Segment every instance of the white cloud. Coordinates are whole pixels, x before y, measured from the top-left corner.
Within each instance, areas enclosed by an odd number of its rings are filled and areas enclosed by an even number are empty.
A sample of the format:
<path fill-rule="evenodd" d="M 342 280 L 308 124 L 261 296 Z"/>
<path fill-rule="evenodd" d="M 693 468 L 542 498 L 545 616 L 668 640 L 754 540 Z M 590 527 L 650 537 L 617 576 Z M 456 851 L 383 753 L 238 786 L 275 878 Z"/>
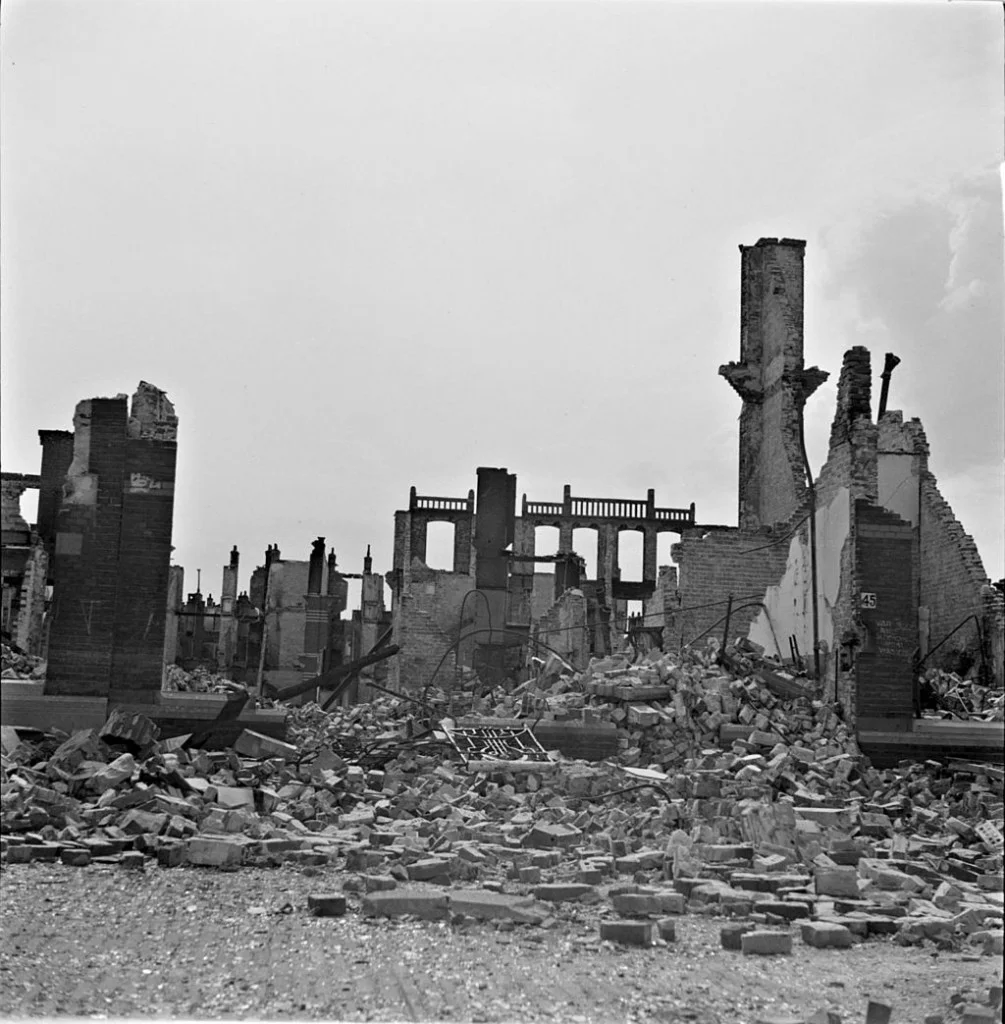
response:
<path fill-rule="evenodd" d="M 999 219 L 989 203 L 982 198 L 953 196 L 947 206 L 956 219 L 949 234 L 950 259 L 946 284 L 946 293 L 940 303 L 942 309 L 949 312 L 964 308 L 974 300 L 988 294 L 990 288 L 980 273 L 993 261 L 996 240 L 1000 244 Z"/>

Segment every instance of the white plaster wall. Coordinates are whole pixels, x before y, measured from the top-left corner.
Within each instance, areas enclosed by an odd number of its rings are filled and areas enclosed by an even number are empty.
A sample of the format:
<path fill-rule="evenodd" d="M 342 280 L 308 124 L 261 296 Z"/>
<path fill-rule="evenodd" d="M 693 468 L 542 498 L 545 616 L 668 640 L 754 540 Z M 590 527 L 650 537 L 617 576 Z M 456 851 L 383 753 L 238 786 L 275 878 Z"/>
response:
<path fill-rule="evenodd" d="M 915 459 L 912 454 L 899 453 L 895 454 L 879 454 L 877 459 L 878 467 L 878 501 L 881 506 L 917 526 L 919 519 L 919 478 L 915 468 Z"/>
<path fill-rule="evenodd" d="M 768 588 L 763 599 L 767 610 L 761 610 L 751 625 L 747 637 L 765 648 L 766 653 L 789 657 L 788 637 L 794 635 L 804 658 L 812 658 L 813 645 L 812 570 L 809 531 L 805 526 L 791 539 L 785 575 L 779 584 Z M 832 651 L 834 647 L 833 612 L 837 602 L 841 579 L 841 553 L 850 533 L 850 494 L 848 488 L 841 488 L 827 505 L 816 511 L 819 638 Z"/>

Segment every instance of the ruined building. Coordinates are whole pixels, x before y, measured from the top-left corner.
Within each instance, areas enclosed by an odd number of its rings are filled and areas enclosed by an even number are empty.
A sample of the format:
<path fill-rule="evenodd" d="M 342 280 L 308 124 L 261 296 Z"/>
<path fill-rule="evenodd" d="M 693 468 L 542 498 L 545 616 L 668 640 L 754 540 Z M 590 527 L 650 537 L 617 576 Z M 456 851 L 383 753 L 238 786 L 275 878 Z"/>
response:
<path fill-rule="evenodd" d="M 554 651 L 580 669 L 591 657 L 615 650 L 627 625 L 626 604 L 633 599 L 649 607 L 662 586 L 657 571 L 657 537 L 662 532 L 679 533 L 694 522 L 695 508 L 657 507 L 652 489 L 644 499 L 574 497 L 568 484 L 561 502 L 537 502 L 523 496 L 519 516 L 516 507 L 516 477 L 505 469 L 481 467 L 477 470 L 478 488 L 463 498 L 421 496 L 412 486 L 408 509 L 395 513 L 394 568 L 387 578 L 392 590 L 393 641 L 403 649 L 392 664 L 389 677 L 393 685 L 425 686 L 447 654 L 446 667 L 471 666 L 485 681 L 517 678 L 526 664 L 528 653 Z M 428 523 L 438 521 L 450 522 L 454 528 L 453 566 L 451 571 L 431 570 L 425 562 Z M 640 531 L 643 536 L 642 580 L 622 580 L 618 557 L 618 536 L 623 531 Z M 573 550 L 573 533 L 578 527 L 593 530 L 597 536 L 597 579 L 586 580 L 581 558 Z M 558 551 L 537 554 L 534 531 L 542 525 L 558 528 Z M 553 564 L 555 573 L 536 572 L 537 565 Z"/>
<path fill-rule="evenodd" d="M 28 654 L 39 655 L 43 646 L 43 630 L 48 572 L 48 553 L 35 527 L 30 526 L 21 515 L 20 500 L 25 491 L 40 487 L 40 476 L 4 472 L 0 481 L 2 492 L 2 519 L 0 525 L 2 532 L 2 601 L 0 623 L 4 643 L 12 644 Z"/>
<path fill-rule="evenodd" d="M 373 572 L 369 547 L 363 561 L 362 574 L 338 570 L 334 548 L 325 556 L 325 537 L 314 540 L 308 560 L 284 560 L 277 545 L 267 546 L 264 563 L 251 573 L 249 592 L 238 593 L 239 552 L 235 546 L 223 571 L 220 603 L 196 590 L 183 601 L 184 569 L 172 565 L 168 597 L 164 662 L 188 670 L 202 667 L 235 681 L 272 691 L 309 679 L 368 652 L 391 623 L 384 606 L 383 577 Z M 348 580 L 361 579 L 361 603 L 348 620 L 341 617 L 347 608 Z M 366 678 L 383 679 L 387 666 L 373 666 Z"/>
<path fill-rule="evenodd" d="M 44 471 L 39 505 L 40 535 L 50 532 L 42 511 L 53 510 L 54 586 L 49 627 L 45 695 L 112 698 L 135 703 L 152 703 L 161 688 L 165 609 L 170 560 L 178 418 L 164 392 L 142 381 L 130 402 L 126 395 L 79 402 L 74 418 L 72 459 L 64 474 L 46 481 Z"/>
<path fill-rule="evenodd" d="M 740 423 L 739 527 L 687 528 L 672 553 L 680 572 L 676 592 L 666 594 L 664 642 L 670 650 L 720 628 L 730 614 L 729 636 L 748 636 L 769 654 L 808 665 L 862 736 L 917 731 L 917 670 L 933 664 L 960 670 L 976 664 L 984 681 L 1002 683 L 1002 597 L 991 587 L 975 546 L 945 502 L 928 467 L 928 444 L 920 422 L 885 408 L 895 357 L 887 357 L 877 417 L 872 419 L 872 371 L 869 352 L 858 346 L 845 353 L 826 463 L 814 481 L 802 439 L 802 407 L 827 374 L 803 364 L 802 306 L 804 242 L 763 238 L 753 247 L 742 246 L 741 359 L 719 369 L 743 401 Z"/>
<path fill-rule="evenodd" d="M 741 398 L 737 526 L 701 525 L 689 508 L 658 508 L 651 490 L 645 500 L 575 498 L 567 485 L 562 502 L 523 501 L 517 516 L 515 476 L 502 469 L 479 468 L 477 494 L 451 498 L 411 495 L 408 509 L 396 513 L 392 601 L 394 640 L 402 649 L 390 673 L 396 686 L 423 687 L 435 676 L 444 683 L 457 665 L 474 667 L 485 681 L 521 678 L 530 657 L 556 651 L 576 667 L 623 644 L 627 632 L 642 631 L 668 651 L 715 636 L 742 637 L 817 679 L 825 699 L 836 701 L 865 743 L 914 742 L 928 726 L 918 721 L 917 672 L 933 665 L 962 671 L 972 668 L 984 682 L 1002 685 L 1003 609 L 1001 592 L 991 586 L 975 546 L 941 495 L 928 465 L 928 444 L 920 422 L 885 407 L 895 358 L 888 355 L 876 419 L 872 414 L 872 369 L 868 350 L 853 347 L 843 358 L 827 461 L 815 479 L 804 448 L 803 413 L 807 402 L 829 374 L 804 362 L 803 319 L 804 241 L 766 238 L 741 248 L 741 331 L 739 360 L 722 366 L 720 373 Z M 425 563 L 427 525 L 438 520 L 454 525 L 453 570 L 435 571 Z M 622 530 L 640 530 L 645 538 L 642 580 L 623 581 L 618 563 L 618 536 Z M 573 529 L 585 526 L 597 531 L 597 579 L 586 580 L 572 546 Z M 558 551 L 536 556 L 533 531 L 543 525 L 559 528 Z M 657 566 L 656 539 L 664 531 L 680 534 L 672 550 L 675 566 Z M 628 623 L 624 613 L 626 600 L 643 600 L 644 615 Z M 553 576 L 535 571 L 543 561 L 554 564 Z"/>

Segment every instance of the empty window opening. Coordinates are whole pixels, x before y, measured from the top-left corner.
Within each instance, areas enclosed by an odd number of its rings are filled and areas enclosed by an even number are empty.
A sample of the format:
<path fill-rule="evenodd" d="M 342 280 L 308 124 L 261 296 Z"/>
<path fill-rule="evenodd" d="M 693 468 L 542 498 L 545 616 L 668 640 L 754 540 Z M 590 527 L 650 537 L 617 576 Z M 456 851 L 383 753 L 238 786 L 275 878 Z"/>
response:
<path fill-rule="evenodd" d="M 657 575 L 661 566 L 673 566 L 676 564 L 673 560 L 671 550 L 674 544 L 679 541 L 679 537 L 675 533 L 666 532 L 658 534 L 657 541 Z"/>
<path fill-rule="evenodd" d="M 586 561 L 586 578 L 592 580 L 597 580 L 597 548 L 598 534 L 596 530 L 588 528 L 578 528 L 573 531 L 573 551 Z"/>
<path fill-rule="evenodd" d="M 20 497 L 20 513 L 25 522 L 31 526 L 37 524 L 37 516 L 39 492 L 39 488 L 27 488 Z"/>
<path fill-rule="evenodd" d="M 644 613 L 642 600 L 628 600 L 626 603 L 626 613 L 628 625 L 647 625 L 641 619 Z"/>
<path fill-rule="evenodd" d="M 427 524 L 426 545 L 426 556 L 425 563 L 430 569 L 453 571 L 454 565 L 454 549 L 455 527 L 453 523 L 436 521 Z"/>
<path fill-rule="evenodd" d="M 624 581 L 639 582 L 643 581 L 643 535 L 641 531 L 633 530 L 621 530 L 618 535 L 618 565 L 620 569 L 620 578 Z"/>
<path fill-rule="evenodd" d="M 535 543 L 534 555 L 539 556 L 552 556 L 558 554 L 560 532 L 557 527 L 545 526 L 537 526 L 534 532 Z M 556 565 L 552 562 L 538 562 L 533 564 L 535 574 L 543 574 L 554 575 Z"/>
<path fill-rule="evenodd" d="M 352 613 L 361 607 L 362 593 L 362 581 L 355 579 L 349 579 L 345 581 L 347 585 L 347 599 L 346 608 L 341 617 L 347 619 L 351 619 Z"/>

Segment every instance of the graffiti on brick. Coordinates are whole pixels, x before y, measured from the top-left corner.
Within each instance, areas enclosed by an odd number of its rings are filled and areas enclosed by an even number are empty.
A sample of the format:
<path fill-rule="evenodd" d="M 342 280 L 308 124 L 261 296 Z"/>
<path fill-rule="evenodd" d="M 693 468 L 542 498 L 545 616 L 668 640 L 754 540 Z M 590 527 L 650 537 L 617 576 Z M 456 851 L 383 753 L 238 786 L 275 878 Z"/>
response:
<path fill-rule="evenodd" d="M 171 495 L 174 489 L 174 482 L 158 480 L 141 473 L 130 473 L 127 492 L 132 493 Z"/>

